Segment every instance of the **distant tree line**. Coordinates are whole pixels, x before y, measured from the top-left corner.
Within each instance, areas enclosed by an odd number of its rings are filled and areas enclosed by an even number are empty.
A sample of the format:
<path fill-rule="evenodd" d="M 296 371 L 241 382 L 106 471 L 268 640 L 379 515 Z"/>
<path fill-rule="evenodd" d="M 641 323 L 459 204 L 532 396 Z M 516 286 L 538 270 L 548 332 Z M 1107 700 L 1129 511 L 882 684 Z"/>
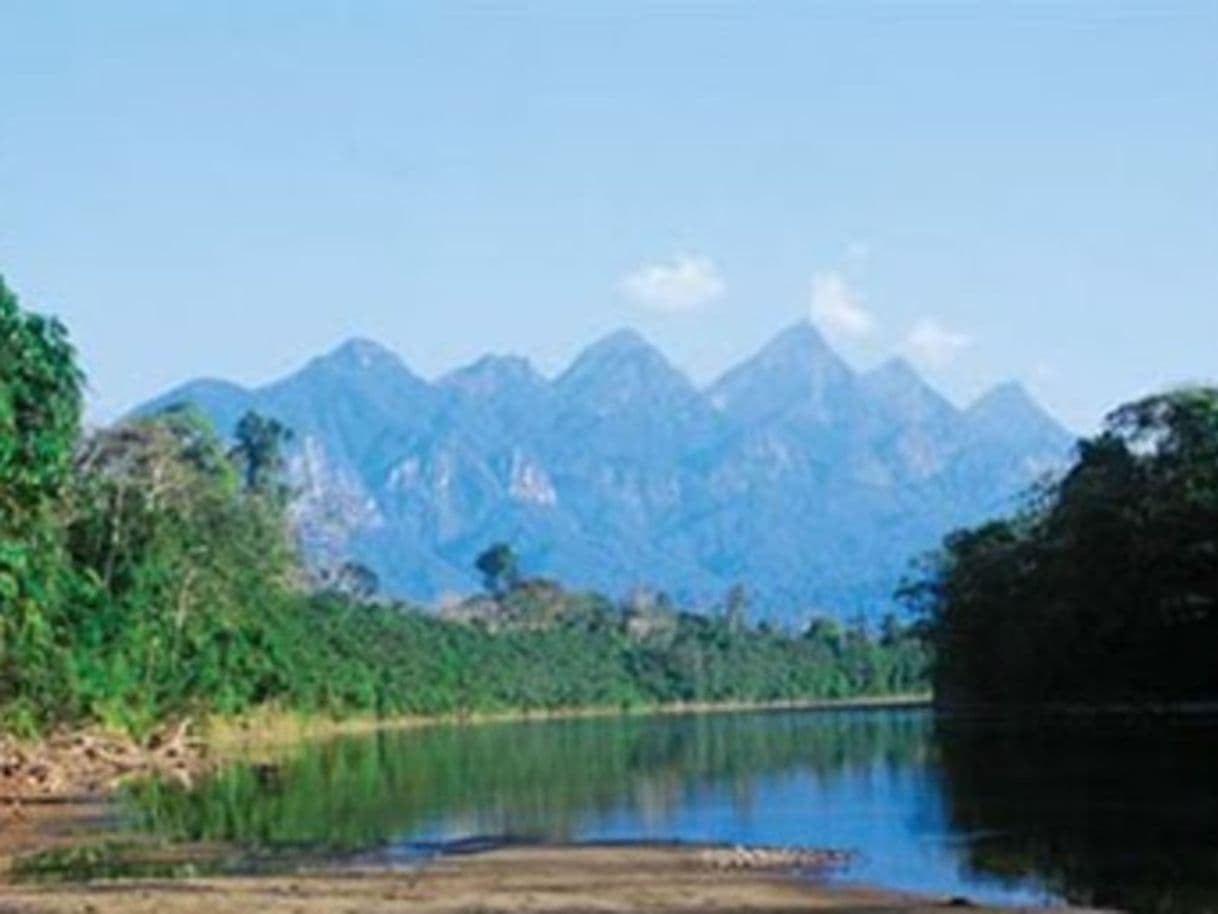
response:
<path fill-rule="evenodd" d="M 1112 411 L 1100 433 L 1079 443 L 1075 462 L 1061 478 L 1037 491 L 1017 515 L 953 533 L 904 590 L 905 599 L 926 618 L 935 653 L 934 688 L 940 701 L 1012 704 L 1177 701 L 1218 698 L 1218 389 L 1189 388 L 1141 399 Z"/>
<path fill-rule="evenodd" d="M 742 591 L 731 595 L 723 612 L 711 617 L 659 606 L 618 605 L 598 595 L 569 593 L 554 583 L 525 578 L 510 544 L 495 544 L 477 560 L 492 605 L 461 619 L 447 619 L 374 598 L 376 577 L 350 561 L 320 577 L 304 569 L 290 535 L 284 453 L 291 432 L 272 419 L 248 413 L 227 446 L 199 412 L 184 406 L 82 435 L 82 375 L 63 325 L 24 311 L 0 280 L 0 729 L 32 733 L 61 722 L 95 721 L 140 732 L 169 717 L 200 713 L 236 714 L 267 704 L 325 714 L 419 714 L 695 701 L 787 699 L 906 692 L 924 687 L 926 659 L 920 640 L 898 625 L 876 634 L 823 621 L 798 634 L 746 624 Z"/>

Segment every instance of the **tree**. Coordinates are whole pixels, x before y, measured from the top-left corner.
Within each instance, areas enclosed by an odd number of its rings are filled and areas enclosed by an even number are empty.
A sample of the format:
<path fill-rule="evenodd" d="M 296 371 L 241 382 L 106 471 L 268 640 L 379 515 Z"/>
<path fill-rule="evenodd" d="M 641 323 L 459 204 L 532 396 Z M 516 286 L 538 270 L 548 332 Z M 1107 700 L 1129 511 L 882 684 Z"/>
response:
<path fill-rule="evenodd" d="M 236 442 L 230 453 L 241 473 L 245 491 L 282 499 L 287 494 L 282 479 L 286 464 L 284 452 L 291 437 L 291 431 L 276 419 L 250 410 L 242 416 L 235 429 Z"/>
<path fill-rule="evenodd" d="M 724 618 L 729 630 L 734 633 L 740 631 L 746 623 L 747 612 L 749 601 L 747 591 L 743 584 L 737 583 L 731 586 L 725 594 L 724 603 Z"/>
<path fill-rule="evenodd" d="M 509 543 L 499 541 L 483 551 L 475 561 L 475 567 L 482 575 L 485 588 L 491 593 L 498 596 L 516 587 L 519 583 L 520 577 L 518 557 Z"/>
<path fill-rule="evenodd" d="M 920 579 L 903 591 L 906 601 L 926 618 L 935 650 L 935 691 L 941 699 L 1015 703 L 1208 699 L 1218 695 L 1218 668 L 1212 658 L 1218 643 L 1218 389 L 1187 388 L 1145 398 L 1112 411 L 1099 434 L 1080 442 L 1073 466 L 1013 517 L 951 534 Z"/>
<path fill-rule="evenodd" d="M 345 596 L 360 602 L 368 601 L 375 597 L 380 587 L 379 578 L 373 570 L 359 562 L 349 560 L 343 562 L 334 570 L 325 576 L 326 589 L 338 595 Z"/>
<path fill-rule="evenodd" d="M 217 710 L 241 708 L 262 685 L 258 671 L 269 663 L 257 645 L 294 579 L 295 565 L 282 504 L 243 489 L 241 471 L 230 461 L 205 416 L 190 407 L 175 407 L 156 416 L 133 419 L 92 434 L 81 448 L 67 531 L 73 564 L 87 584 L 60 623 L 71 633 L 76 696 L 82 712 L 116 726 L 142 729 L 168 713 L 184 711 L 204 694 Z M 279 485 L 272 476 L 265 485 Z"/>
<path fill-rule="evenodd" d="M 65 329 L 57 320 L 22 311 L 15 296 L 0 277 L 0 707 L 6 703 L 23 680 L 28 692 L 51 687 L 59 654 L 53 638 L 52 615 L 70 581 L 70 570 L 64 561 L 59 516 L 62 499 L 71 476 L 73 452 L 79 434 L 83 379 Z M 28 705 L 15 713 L 26 718 L 32 713 Z M 40 694 L 31 699 L 36 702 L 51 700 Z"/>

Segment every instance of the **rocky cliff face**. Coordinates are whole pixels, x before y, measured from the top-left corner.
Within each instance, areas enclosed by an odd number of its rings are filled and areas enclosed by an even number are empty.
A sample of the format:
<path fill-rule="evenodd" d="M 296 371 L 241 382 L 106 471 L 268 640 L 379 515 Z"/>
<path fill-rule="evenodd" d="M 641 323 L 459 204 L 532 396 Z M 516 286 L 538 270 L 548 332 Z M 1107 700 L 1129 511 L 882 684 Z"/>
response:
<path fill-rule="evenodd" d="M 373 567 L 390 593 L 425 601 L 478 587 L 471 560 L 488 542 L 513 541 L 530 571 L 618 594 L 642 584 L 665 590 L 678 600 L 709 606 L 734 581 L 746 583 L 758 612 L 797 619 L 814 610 L 847 615 L 885 611 L 906 564 L 954 527 L 1010 508 L 1021 491 L 1067 458 L 1072 438 L 1016 384 L 1002 384 L 963 411 L 940 396 L 906 362 L 895 360 L 863 375 L 855 372 L 835 354 L 810 324 L 801 323 L 781 333 L 758 353 L 701 391 L 638 334 L 623 330 L 592 345 L 552 381 L 519 358 L 488 356 L 431 384 L 413 374 L 396 356 L 371 341 L 352 340 L 282 380 L 254 391 L 213 380 L 190 383 L 141 408 L 144 413 L 179 400 L 195 401 L 226 432 L 246 408 L 273 414 L 296 431 L 291 472 L 299 493 L 292 513 L 307 549 L 318 562 L 350 557 Z"/>

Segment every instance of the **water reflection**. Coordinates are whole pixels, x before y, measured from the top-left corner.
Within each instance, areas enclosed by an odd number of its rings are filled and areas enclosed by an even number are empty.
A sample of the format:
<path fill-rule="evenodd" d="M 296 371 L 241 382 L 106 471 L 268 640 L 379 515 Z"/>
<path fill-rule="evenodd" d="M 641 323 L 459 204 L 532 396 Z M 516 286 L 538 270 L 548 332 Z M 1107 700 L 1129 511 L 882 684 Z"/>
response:
<path fill-rule="evenodd" d="M 918 890 L 1010 901 L 1033 901 L 1056 897 L 1155 912 L 1218 910 L 1216 728 L 1208 721 L 1144 724 L 1116 720 L 1033 727 L 978 720 L 936 720 L 924 710 L 864 712 L 764 713 L 654 718 L 618 718 L 389 732 L 310 746 L 276 766 L 231 766 L 194 792 L 144 786 L 129 798 L 144 827 L 177 839 L 214 839 L 270 846 L 305 844 L 349 849 L 476 834 L 505 834 L 549 839 L 650 838 L 830 846 L 862 852 L 854 878 Z"/>
<path fill-rule="evenodd" d="M 972 837 L 962 845 L 970 869 L 1018 880 L 1032 877 L 1075 902 L 1142 912 L 1218 912 L 1218 721 L 1198 716 L 1159 719 L 1104 716 L 1099 718 L 1030 722 L 943 719 L 934 726 L 942 764 L 943 797 L 953 830 Z"/>
<path fill-rule="evenodd" d="M 654 718 L 611 718 L 392 731 L 312 745 L 278 766 L 235 765 L 190 794 L 166 787 L 147 787 L 133 795 L 146 823 L 157 832 L 184 839 L 219 839 L 261 843 L 322 841 L 340 847 L 364 846 L 415 834 L 443 823 L 487 832 L 566 839 L 585 835 L 588 823 L 600 817 L 629 815 L 662 828 L 685 806 L 711 793 L 726 793 L 738 815 L 747 816 L 774 774 L 799 771 L 827 784 L 880 766 L 893 772 L 922 764 L 927 750 L 925 714 L 909 712 L 866 715 L 744 714 Z"/>

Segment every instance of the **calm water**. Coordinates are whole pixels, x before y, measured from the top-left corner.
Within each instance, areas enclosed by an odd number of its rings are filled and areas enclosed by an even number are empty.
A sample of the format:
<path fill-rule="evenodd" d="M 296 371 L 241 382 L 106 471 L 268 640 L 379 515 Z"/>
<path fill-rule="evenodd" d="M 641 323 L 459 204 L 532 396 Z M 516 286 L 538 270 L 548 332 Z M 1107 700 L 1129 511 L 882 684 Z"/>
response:
<path fill-rule="evenodd" d="M 1218 718 L 1147 721 L 1114 717 L 1031 726 L 995 720 L 936 719 L 927 709 L 886 711 L 782 712 L 521 723 L 383 733 L 311 746 L 276 766 L 234 766 L 191 793 L 147 786 L 129 798 L 143 826 L 175 838 L 228 840 L 269 847 L 307 845 L 409 858 L 415 842 L 486 834 L 552 839 L 664 839 L 832 847 L 858 851 L 858 861 L 842 878 L 922 891 L 1021 902 L 1062 899 L 1148 912 L 1218 912 Z"/>

